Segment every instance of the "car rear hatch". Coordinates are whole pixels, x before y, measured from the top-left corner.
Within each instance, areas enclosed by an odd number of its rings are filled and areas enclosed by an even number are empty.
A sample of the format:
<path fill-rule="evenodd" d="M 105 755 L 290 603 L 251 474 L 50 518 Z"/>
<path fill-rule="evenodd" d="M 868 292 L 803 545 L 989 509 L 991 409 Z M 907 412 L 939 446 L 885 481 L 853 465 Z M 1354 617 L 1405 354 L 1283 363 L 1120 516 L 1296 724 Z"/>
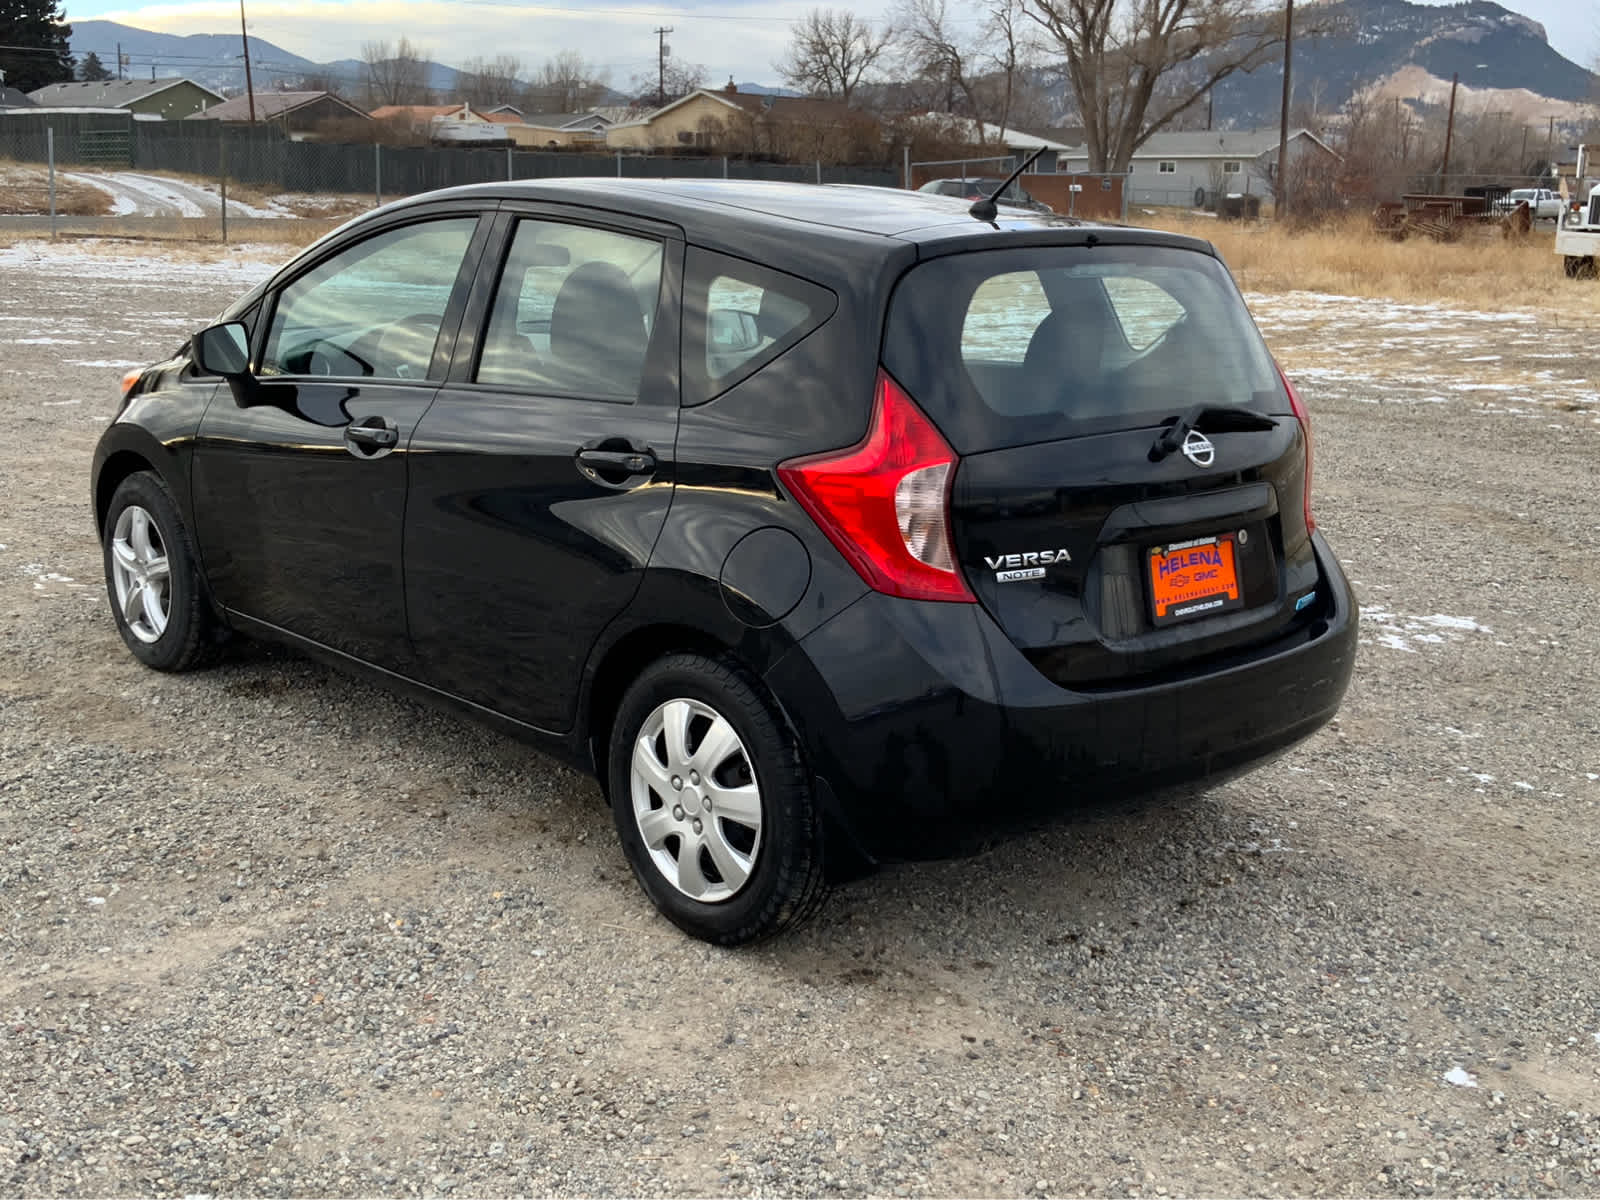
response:
<path fill-rule="evenodd" d="M 956 460 L 949 479 L 947 518 L 955 571 L 1016 646 L 1052 681 L 1079 691 L 1123 687 L 1206 669 L 1303 631 L 1323 615 L 1309 531 L 1309 427 L 1298 399 L 1278 371 L 1224 266 L 1204 250 L 1152 244 L 1093 244 L 971 250 L 926 260 L 901 279 L 891 303 L 882 358 L 887 378 L 942 434 Z"/>

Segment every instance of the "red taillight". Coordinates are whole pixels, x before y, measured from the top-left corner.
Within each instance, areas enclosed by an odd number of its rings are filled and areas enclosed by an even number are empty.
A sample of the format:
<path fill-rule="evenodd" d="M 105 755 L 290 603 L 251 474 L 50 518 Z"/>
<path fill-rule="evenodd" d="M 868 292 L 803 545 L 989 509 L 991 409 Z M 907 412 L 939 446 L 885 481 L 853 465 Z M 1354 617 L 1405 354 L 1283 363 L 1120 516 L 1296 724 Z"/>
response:
<path fill-rule="evenodd" d="M 1308 535 L 1315 531 L 1316 526 L 1312 509 L 1312 469 L 1313 465 L 1312 432 L 1309 413 L 1297 391 L 1279 366 L 1279 372 L 1287 391 L 1293 413 L 1301 426 L 1306 447 L 1306 458 L 1303 497 L 1304 522 Z"/>
<path fill-rule="evenodd" d="M 857 446 L 789 461 L 778 467 L 779 478 L 871 588 L 893 596 L 924 600 L 976 602 L 955 565 L 949 519 L 949 491 L 958 457 L 911 399 L 886 373 L 879 371 L 869 432 Z"/>

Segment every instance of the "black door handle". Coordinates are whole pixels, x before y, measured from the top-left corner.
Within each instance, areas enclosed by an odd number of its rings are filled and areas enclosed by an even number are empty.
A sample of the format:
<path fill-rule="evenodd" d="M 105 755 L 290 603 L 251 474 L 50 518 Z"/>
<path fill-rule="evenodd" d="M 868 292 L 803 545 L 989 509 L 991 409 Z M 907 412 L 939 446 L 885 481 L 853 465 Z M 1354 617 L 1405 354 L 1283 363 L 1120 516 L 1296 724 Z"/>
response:
<path fill-rule="evenodd" d="M 577 458 L 580 465 L 588 473 L 604 472 L 629 476 L 640 475 L 652 471 L 656 465 L 655 456 L 648 451 L 586 449 L 579 451 Z"/>
<path fill-rule="evenodd" d="M 347 440 L 366 446 L 376 448 L 394 447 L 397 443 L 399 436 L 398 428 L 379 423 L 377 424 L 352 424 L 346 428 L 345 435 Z M 381 418 L 368 418 L 368 420 L 381 422 Z"/>

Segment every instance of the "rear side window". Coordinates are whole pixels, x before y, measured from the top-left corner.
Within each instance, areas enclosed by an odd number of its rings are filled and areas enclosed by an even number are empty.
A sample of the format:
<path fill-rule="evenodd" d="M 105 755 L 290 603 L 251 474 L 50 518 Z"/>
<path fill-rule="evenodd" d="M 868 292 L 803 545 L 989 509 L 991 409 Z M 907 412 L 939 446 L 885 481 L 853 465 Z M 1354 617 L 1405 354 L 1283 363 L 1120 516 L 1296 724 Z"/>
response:
<path fill-rule="evenodd" d="M 907 272 L 891 300 L 883 362 L 962 454 L 1161 421 L 1196 406 L 1246 407 L 1269 413 L 1288 413 L 1288 402 L 1268 353 L 1226 269 L 1208 254 L 1172 248 L 1104 245 L 974 252 L 935 259 Z"/>
<path fill-rule="evenodd" d="M 693 247 L 687 253 L 684 318 L 684 403 L 692 405 L 714 398 L 781 356 L 830 318 L 837 304 L 832 292 L 809 281 L 733 257 Z"/>

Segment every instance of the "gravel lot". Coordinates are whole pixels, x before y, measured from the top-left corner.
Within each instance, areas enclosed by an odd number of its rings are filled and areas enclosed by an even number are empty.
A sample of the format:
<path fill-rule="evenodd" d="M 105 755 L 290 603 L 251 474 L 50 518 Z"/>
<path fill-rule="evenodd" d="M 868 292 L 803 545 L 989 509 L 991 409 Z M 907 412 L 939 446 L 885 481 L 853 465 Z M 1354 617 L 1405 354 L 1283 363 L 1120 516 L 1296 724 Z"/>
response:
<path fill-rule="evenodd" d="M 274 250 L 200 256 L 20 243 L 0 256 L 0 1193 L 63 1194 L 806 1194 L 1600 1194 L 1600 925 L 1595 916 L 1600 755 L 1597 324 L 1466 315 L 1305 295 L 1251 298 L 1275 351 L 1302 382 L 1316 420 L 1317 517 L 1348 565 L 1365 605 L 1362 657 L 1341 719 L 1286 759 L 1200 799 L 1080 813 L 1052 832 L 966 861 L 896 868 L 846 888 L 803 934 L 752 952 L 720 952 L 687 940 L 653 914 L 629 875 L 594 786 L 526 748 L 276 650 L 245 647 L 211 673 L 163 678 L 125 653 L 106 610 L 86 496 L 88 462 L 122 367 L 162 354 L 266 269 Z"/>

